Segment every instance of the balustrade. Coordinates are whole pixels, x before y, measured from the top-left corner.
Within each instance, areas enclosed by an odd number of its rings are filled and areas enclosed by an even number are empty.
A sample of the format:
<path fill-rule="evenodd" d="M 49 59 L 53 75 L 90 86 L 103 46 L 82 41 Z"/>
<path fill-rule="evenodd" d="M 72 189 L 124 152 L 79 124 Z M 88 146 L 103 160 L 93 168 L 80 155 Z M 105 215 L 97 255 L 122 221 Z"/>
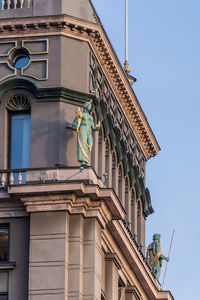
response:
<path fill-rule="evenodd" d="M 0 10 L 18 9 L 29 8 L 33 7 L 32 6 L 32 4 L 33 0 L 0 0 Z"/>
<path fill-rule="evenodd" d="M 25 183 L 25 178 L 26 172 L 20 170 L 12 171 L 5 170 L 0 172 L 0 187 L 4 187 L 8 185 L 12 185 L 16 184 L 21 185 L 19 184 Z"/>
<path fill-rule="evenodd" d="M 103 188 L 103 181 L 96 177 L 93 169 L 89 168 L 82 170 L 78 167 L 69 168 L 71 167 L 67 167 L 65 168 L 37 168 L 15 169 L 8 169 L 0 170 L 0 188 L 5 187 L 9 185 L 21 185 L 33 183 L 54 183 L 63 182 L 71 180 L 89 180 L 88 178 L 96 184 Z"/>

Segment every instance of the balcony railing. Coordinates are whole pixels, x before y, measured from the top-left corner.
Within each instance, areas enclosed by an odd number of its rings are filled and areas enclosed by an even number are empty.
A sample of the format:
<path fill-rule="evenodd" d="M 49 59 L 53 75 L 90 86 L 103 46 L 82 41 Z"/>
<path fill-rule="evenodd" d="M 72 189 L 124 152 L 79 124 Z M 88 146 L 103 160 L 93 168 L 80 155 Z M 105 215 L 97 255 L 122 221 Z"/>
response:
<path fill-rule="evenodd" d="M 0 10 L 18 9 L 29 8 L 33 7 L 32 6 L 32 2 L 34 1 L 30 0 L 0 0 Z"/>
<path fill-rule="evenodd" d="M 17 185 L 21 185 L 35 183 L 51 183 L 68 182 L 72 180 L 78 181 L 82 181 L 88 183 L 98 184 L 101 188 L 104 186 L 102 181 L 96 174 L 93 168 L 88 168 L 82 169 L 78 167 L 73 167 L 69 168 L 48 168 L 26 169 L 4 170 L 0 170 L 0 188 L 4 188 L 8 186 Z"/>

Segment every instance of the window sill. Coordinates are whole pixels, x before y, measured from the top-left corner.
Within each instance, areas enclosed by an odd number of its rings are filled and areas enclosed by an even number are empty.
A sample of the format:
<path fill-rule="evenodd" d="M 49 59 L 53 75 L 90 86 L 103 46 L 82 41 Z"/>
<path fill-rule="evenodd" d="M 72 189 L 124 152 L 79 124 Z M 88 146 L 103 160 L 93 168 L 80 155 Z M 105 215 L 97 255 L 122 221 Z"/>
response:
<path fill-rule="evenodd" d="M 13 270 L 15 268 L 16 264 L 16 262 L 0 262 L 0 271 L 3 270 Z"/>

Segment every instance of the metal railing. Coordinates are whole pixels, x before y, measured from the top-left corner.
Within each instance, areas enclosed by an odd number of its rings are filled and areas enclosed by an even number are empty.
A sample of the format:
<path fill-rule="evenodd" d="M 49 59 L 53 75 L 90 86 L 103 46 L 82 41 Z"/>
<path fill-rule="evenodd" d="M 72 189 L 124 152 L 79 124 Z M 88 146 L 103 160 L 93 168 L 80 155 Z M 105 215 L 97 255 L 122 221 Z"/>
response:
<path fill-rule="evenodd" d="M 33 7 L 32 6 L 33 1 L 31 0 L 0 0 L 0 10 L 18 9 L 29 8 Z"/>

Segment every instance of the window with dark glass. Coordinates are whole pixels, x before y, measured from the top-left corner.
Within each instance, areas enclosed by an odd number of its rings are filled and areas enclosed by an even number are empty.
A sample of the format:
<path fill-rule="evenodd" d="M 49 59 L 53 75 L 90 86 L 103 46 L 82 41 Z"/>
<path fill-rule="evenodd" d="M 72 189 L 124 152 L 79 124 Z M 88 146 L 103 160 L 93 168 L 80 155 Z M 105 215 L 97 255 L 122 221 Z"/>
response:
<path fill-rule="evenodd" d="M 8 226 L 0 226 L 0 263 L 3 262 L 9 261 L 9 230 Z"/>

